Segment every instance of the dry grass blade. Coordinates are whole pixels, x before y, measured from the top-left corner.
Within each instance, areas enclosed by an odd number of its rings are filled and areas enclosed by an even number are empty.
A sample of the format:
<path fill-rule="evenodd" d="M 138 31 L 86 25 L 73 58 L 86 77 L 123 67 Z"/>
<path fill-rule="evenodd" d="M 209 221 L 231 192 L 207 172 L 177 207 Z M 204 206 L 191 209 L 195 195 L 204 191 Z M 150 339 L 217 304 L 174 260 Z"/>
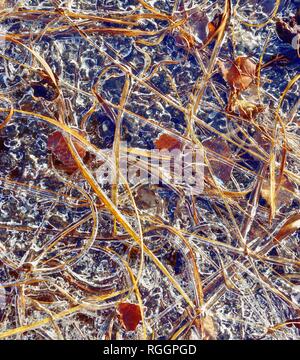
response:
<path fill-rule="evenodd" d="M 300 214 L 296 214 L 294 215 L 293 215 L 286 220 L 283 225 L 276 234 L 275 237 L 276 242 L 279 242 L 286 238 L 287 236 L 291 235 L 295 232 L 299 230 L 300 226 Z"/>

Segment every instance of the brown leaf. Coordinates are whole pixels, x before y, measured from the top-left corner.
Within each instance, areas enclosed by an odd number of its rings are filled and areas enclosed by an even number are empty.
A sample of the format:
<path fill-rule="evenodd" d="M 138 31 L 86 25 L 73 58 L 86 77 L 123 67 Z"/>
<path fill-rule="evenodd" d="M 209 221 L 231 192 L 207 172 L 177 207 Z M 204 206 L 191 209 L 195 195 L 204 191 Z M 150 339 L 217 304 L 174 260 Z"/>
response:
<path fill-rule="evenodd" d="M 210 162 L 214 175 L 225 183 L 230 179 L 233 166 L 229 163 L 225 163 L 223 159 L 218 157 L 218 153 L 219 154 L 226 158 L 230 159 L 231 155 L 230 149 L 226 141 L 220 138 L 216 138 L 212 139 L 203 141 L 203 146 L 212 152 L 207 152 L 207 157 Z"/>
<path fill-rule="evenodd" d="M 197 43 L 203 42 L 206 39 L 207 35 L 207 27 L 209 20 L 206 14 L 201 11 L 200 12 L 198 9 L 194 9 L 190 11 L 188 19 L 188 24 L 193 35 Z"/>
<path fill-rule="evenodd" d="M 181 142 L 175 137 L 171 136 L 167 134 L 161 134 L 158 139 L 156 139 L 154 143 L 156 148 L 159 150 L 163 150 L 165 149 L 170 151 L 174 149 L 180 149 L 181 145 Z"/>
<path fill-rule="evenodd" d="M 207 27 L 208 33 L 207 39 L 211 38 L 212 37 L 216 34 L 216 32 L 220 26 L 222 21 L 223 14 L 221 13 L 217 13 L 214 17 L 212 21 L 208 23 Z"/>
<path fill-rule="evenodd" d="M 127 331 L 134 331 L 142 319 L 141 313 L 140 306 L 136 304 L 124 303 L 120 303 L 118 307 L 118 310 L 120 317 L 121 322 L 124 327 Z"/>
<path fill-rule="evenodd" d="M 185 18 L 186 20 L 184 24 L 174 29 L 173 34 L 176 41 L 176 45 L 181 47 L 188 48 L 194 47 L 198 44 L 202 43 L 207 36 L 207 25 L 209 20 L 206 14 L 201 11 L 197 8 L 186 11 L 183 6 L 181 12 L 175 16 L 175 20 L 181 21 Z"/>
<path fill-rule="evenodd" d="M 186 23 L 182 27 L 177 29 L 173 32 L 176 42 L 178 46 L 186 47 L 187 45 L 191 47 L 206 43 L 206 41 L 214 36 L 222 21 L 223 14 L 217 13 L 214 17 L 212 21 L 209 21 L 207 14 L 197 8 L 196 8 L 186 11 L 183 8 L 179 16 L 180 20 L 185 12 L 187 19 Z"/>
<path fill-rule="evenodd" d="M 290 319 L 286 321 L 285 320 L 285 324 L 289 327 L 291 327 L 293 325 L 298 329 L 300 329 L 300 318 L 295 318 L 297 319 Z"/>
<path fill-rule="evenodd" d="M 248 120 L 254 120 L 258 113 L 262 112 L 264 109 L 265 108 L 261 105 L 252 103 L 248 101 L 241 99 L 236 99 L 233 105 L 234 109 L 238 111 L 241 117 L 242 117 Z"/>
<path fill-rule="evenodd" d="M 203 340 L 216 340 L 217 334 L 217 333 L 214 320 L 211 316 L 206 315 L 203 319 L 196 319 L 194 323 L 197 328 L 202 330 L 203 336 Z"/>
<path fill-rule="evenodd" d="M 300 27 L 297 23 L 297 17 L 294 18 L 293 17 L 289 23 L 288 23 L 282 20 L 281 19 L 276 22 L 276 31 L 278 36 L 283 42 L 287 43 L 292 44 L 293 40 L 300 32 Z"/>
<path fill-rule="evenodd" d="M 216 339 L 217 333 L 215 326 L 215 324 L 213 318 L 210 316 L 206 316 L 203 320 L 204 339 L 208 340 L 212 340 Z"/>
<path fill-rule="evenodd" d="M 66 172 L 71 173 L 77 169 L 77 165 L 68 147 L 67 142 L 61 132 L 56 131 L 50 135 L 48 139 L 48 148 L 59 162 L 63 165 L 62 167 Z M 73 140 L 76 149 L 80 157 L 84 158 L 86 154 L 85 148 L 77 141 Z"/>
<path fill-rule="evenodd" d="M 228 70 L 225 66 L 223 62 L 219 62 L 219 66 L 221 71 L 224 78 L 231 88 L 238 90 L 243 90 L 247 89 L 256 77 L 256 65 L 249 57 L 241 56 L 236 58 Z"/>
<path fill-rule="evenodd" d="M 135 196 L 135 200 L 138 207 L 139 208 L 144 210 L 147 209 L 154 208 L 158 206 L 158 200 L 157 195 L 154 191 L 149 188 L 145 186 L 144 187 L 140 187 L 137 191 Z"/>
<path fill-rule="evenodd" d="M 286 176 L 284 176 L 281 183 L 280 188 L 276 196 L 276 208 L 278 208 L 284 205 L 288 205 L 291 201 L 293 197 L 292 193 L 291 193 L 295 188 L 294 184 L 290 182 Z M 261 195 L 266 202 L 270 205 L 271 201 L 270 186 L 270 182 L 269 180 L 265 180 L 262 185 L 261 190 Z M 278 183 L 278 178 L 277 176 L 275 188 L 277 188 L 279 184 Z"/>

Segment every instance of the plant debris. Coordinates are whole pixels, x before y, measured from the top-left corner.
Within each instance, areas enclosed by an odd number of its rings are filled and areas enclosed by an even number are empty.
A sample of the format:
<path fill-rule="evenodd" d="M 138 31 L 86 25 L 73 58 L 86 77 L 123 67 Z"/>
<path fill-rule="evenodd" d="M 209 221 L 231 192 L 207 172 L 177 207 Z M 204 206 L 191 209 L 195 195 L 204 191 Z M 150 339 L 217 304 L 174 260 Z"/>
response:
<path fill-rule="evenodd" d="M 180 149 L 181 145 L 181 142 L 176 138 L 167 134 L 161 134 L 158 139 L 154 140 L 155 146 L 158 150 L 167 150 L 171 151 L 175 149 Z"/>
<path fill-rule="evenodd" d="M 50 135 L 48 139 L 48 148 L 52 153 L 57 160 L 62 164 L 63 168 L 66 172 L 72 173 L 78 168 L 76 163 L 68 147 L 67 141 L 60 131 L 56 131 Z M 75 140 L 74 145 L 80 157 L 84 158 L 87 152 L 85 148 L 79 142 Z"/>
<path fill-rule="evenodd" d="M 279 1 L 129 0 L 66 1 L 50 0 L 30 1 L 8 0 L 0 3 L 0 339 L 27 340 L 49 339 L 92 340 L 187 340 L 238 339 L 299 340 L 300 268 L 299 230 L 300 218 L 299 43 L 299 4 L 295 0 Z"/>
<path fill-rule="evenodd" d="M 142 319 L 139 305 L 135 304 L 127 303 L 120 303 L 118 307 L 118 311 L 120 315 L 120 319 L 123 325 L 127 331 L 135 331 L 136 328 Z"/>

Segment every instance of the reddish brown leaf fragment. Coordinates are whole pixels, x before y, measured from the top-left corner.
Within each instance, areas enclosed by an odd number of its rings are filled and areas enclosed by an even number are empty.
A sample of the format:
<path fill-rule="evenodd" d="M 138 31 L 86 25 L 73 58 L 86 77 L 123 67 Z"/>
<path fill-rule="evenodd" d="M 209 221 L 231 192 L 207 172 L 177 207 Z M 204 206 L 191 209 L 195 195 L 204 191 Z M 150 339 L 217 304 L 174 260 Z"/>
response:
<path fill-rule="evenodd" d="M 162 150 L 165 149 L 170 151 L 174 149 L 179 149 L 181 146 L 181 142 L 176 138 L 167 134 L 161 134 L 158 139 L 155 140 L 155 146 L 158 150 Z"/>
<path fill-rule="evenodd" d="M 184 9 L 177 15 L 176 19 L 182 19 L 182 14 L 185 14 L 186 20 L 185 24 L 179 28 L 175 29 L 173 35 L 176 41 L 177 46 L 186 47 L 196 47 L 204 43 L 213 36 L 220 25 L 222 20 L 222 14 L 216 14 L 211 23 L 206 13 L 196 8 L 186 11 Z"/>
<path fill-rule="evenodd" d="M 211 22 L 209 22 L 208 25 L 208 37 L 214 36 L 212 35 L 215 33 L 216 29 L 215 25 Z"/>
<path fill-rule="evenodd" d="M 294 184 L 285 176 L 284 176 L 281 182 L 279 191 L 278 192 L 276 198 L 276 207 L 278 208 L 282 206 L 283 205 L 287 205 L 292 201 L 293 197 L 293 192 L 295 188 Z M 270 194 L 270 181 L 264 181 L 261 188 L 261 195 L 267 202 L 270 206 L 271 199 Z M 277 177 L 276 180 L 276 189 L 279 185 L 279 177 Z"/>
<path fill-rule="evenodd" d="M 121 322 L 124 327 L 127 331 L 134 331 L 142 319 L 141 313 L 140 306 L 136 304 L 126 303 L 120 303 L 118 307 L 118 314 L 119 312 Z"/>
<path fill-rule="evenodd" d="M 252 60 L 245 56 L 241 56 L 236 58 L 229 69 L 226 68 L 224 64 L 219 62 L 220 69 L 226 82 L 229 84 L 232 89 L 243 90 L 247 89 L 254 80 L 256 76 L 256 64 Z"/>
<path fill-rule="evenodd" d="M 216 32 L 221 24 L 223 15 L 222 13 L 217 13 L 214 17 L 212 21 L 208 23 L 207 27 L 208 33 L 207 39 L 208 39 L 215 35 Z"/>
<path fill-rule="evenodd" d="M 77 169 L 77 165 L 70 152 L 66 141 L 64 137 L 61 132 L 56 131 L 50 135 L 48 139 L 48 148 L 59 162 L 63 165 L 64 170 L 68 172 L 72 172 Z M 86 154 L 86 151 L 82 145 L 78 141 L 74 140 L 74 145 L 80 157 L 84 158 Z"/>
<path fill-rule="evenodd" d="M 282 20 L 281 19 L 276 22 L 276 31 L 278 36 L 283 42 L 291 44 L 293 43 L 295 36 L 296 38 L 299 33 L 300 35 L 300 27 L 297 23 L 297 18 L 296 15 L 293 19 L 292 17 L 289 23 L 288 23 Z"/>
<path fill-rule="evenodd" d="M 209 20 L 206 14 L 201 11 L 197 10 L 192 10 L 190 13 L 189 17 L 188 24 L 190 27 L 191 32 L 193 35 L 197 43 L 203 42 L 206 39 L 207 35 L 207 27 Z"/>
<path fill-rule="evenodd" d="M 214 174 L 217 177 L 225 183 L 230 180 L 232 169 L 233 169 L 233 165 L 224 161 L 224 156 L 227 160 L 231 158 L 231 152 L 229 147 L 226 141 L 222 139 L 212 138 L 214 139 L 206 140 L 202 143 L 206 149 L 211 151 L 207 151 L 207 156 Z M 218 154 L 220 154 L 223 158 L 219 157 Z"/>
<path fill-rule="evenodd" d="M 300 318 L 295 318 L 297 319 L 290 319 L 285 322 L 285 325 L 286 323 L 288 327 L 291 327 L 293 325 L 298 329 L 300 329 Z"/>

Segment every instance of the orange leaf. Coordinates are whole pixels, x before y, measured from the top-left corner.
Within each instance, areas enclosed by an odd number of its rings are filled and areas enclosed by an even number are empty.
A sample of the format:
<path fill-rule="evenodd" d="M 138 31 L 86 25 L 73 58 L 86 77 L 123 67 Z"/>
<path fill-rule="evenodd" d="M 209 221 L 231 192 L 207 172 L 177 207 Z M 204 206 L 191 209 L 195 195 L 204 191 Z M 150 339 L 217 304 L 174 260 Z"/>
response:
<path fill-rule="evenodd" d="M 174 149 L 179 149 L 181 145 L 181 142 L 176 138 L 167 134 L 161 134 L 158 139 L 155 140 L 155 147 L 160 150 L 166 149 L 170 151 Z"/>
<path fill-rule="evenodd" d="M 243 90 L 247 89 L 256 77 L 256 64 L 246 56 L 241 56 L 236 58 L 229 69 L 226 69 L 223 63 L 219 63 L 220 68 L 224 78 L 231 87 L 237 90 Z"/>
<path fill-rule="evenodd" d="M 209 22 L 208 25 L 208 33 L 209 31 L 208 37 L 212 36 L 214 34 L 216 30 L 216 29 L 215 25 L 211 22 Z"/>
<path fill-rule="evenodd" d="M 139 323 L 142 319 L 141 315 L 141 311 L 139 305 L 135 304 L 125 303 L 120 303 L 118 307 L 118 311 L 120 315 L 120 319 L 123 325 L 127 331 L 134 331 Z"/>
<path fill-rule="evenodd" d="M 207 27 L 208 33 L 207 39 L 211 38 L 211 37 L 215 36 L 216 32 L 220 26 L 222 22 L 223 14 L 221 13 L 217 13 L 214 17 L 212 21 L 208 23 Z"/>

